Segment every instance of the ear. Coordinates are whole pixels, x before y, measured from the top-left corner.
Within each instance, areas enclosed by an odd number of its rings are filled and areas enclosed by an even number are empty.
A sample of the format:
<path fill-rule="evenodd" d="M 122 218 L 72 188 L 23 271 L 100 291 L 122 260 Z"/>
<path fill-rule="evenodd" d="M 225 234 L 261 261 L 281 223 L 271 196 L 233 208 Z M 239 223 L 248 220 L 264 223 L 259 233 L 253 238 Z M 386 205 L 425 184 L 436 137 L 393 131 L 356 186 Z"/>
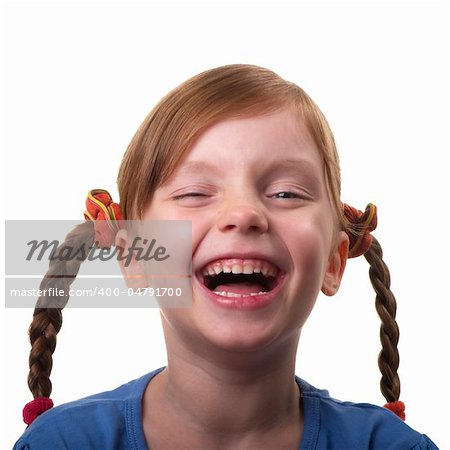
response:
<path fill-rule="evenodd" d="M 326 296 L 332 296 L 336 294 L 339 288 L 348 257 L 349 241 L 348 235 L 344 231 L 340 231 L 337 238 L 337 242 L 334 249 L 330 255 L 321 290 Z"/>
<path fill-rule="evenodd" d="M 119 266 L 124 277 L 127 287 L 135 289 L 148 287 L 148 283 L 144 273 L 140 264 L 136 259 L 134 253 L 130 253 L 131 243 L 127 232 L 124 228 L 117 232 L 115 240 L 115 246 L 119 248 L 120 256 L 118 259 Z"/>

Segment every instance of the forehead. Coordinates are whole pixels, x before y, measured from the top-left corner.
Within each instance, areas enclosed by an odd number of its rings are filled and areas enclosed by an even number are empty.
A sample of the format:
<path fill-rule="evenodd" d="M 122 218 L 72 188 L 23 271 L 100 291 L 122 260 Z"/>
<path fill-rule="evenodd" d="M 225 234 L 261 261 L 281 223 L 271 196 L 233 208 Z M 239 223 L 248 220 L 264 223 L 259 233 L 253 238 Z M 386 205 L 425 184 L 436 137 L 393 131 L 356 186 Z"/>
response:
<path fill-rule="evenodd" d="M 194 171 L 201 170 L 203 166 L 215 166 L 225 168 L 231 165 L 238 167 L 269 166 L 274 164 L 294 167 L 297 163 L 308 170 L 322 172 L 323 164 L 321 155 L 299 114 L 289 109 L 284 109 L 273 113 L 247 117 L 225 119 L 214 124 L 201 133 L 194 142 L 183 159 L 177 171 Z"/>

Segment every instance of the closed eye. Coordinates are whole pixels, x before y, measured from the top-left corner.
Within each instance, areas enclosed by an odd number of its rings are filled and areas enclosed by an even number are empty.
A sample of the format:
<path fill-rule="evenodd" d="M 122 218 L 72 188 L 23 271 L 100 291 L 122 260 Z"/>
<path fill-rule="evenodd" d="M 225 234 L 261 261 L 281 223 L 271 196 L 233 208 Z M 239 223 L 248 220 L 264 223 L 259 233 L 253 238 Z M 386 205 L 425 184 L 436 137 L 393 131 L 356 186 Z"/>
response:
<path fill-rule="evenodd" d="M 189 193 L 185 193 L 178 195 L 174 196 L 173 199 L 176 200 L 185 198 L 202 197 L 207 197 L 207 195 L 203 193 L 197 192 L 187 192 Z"/>

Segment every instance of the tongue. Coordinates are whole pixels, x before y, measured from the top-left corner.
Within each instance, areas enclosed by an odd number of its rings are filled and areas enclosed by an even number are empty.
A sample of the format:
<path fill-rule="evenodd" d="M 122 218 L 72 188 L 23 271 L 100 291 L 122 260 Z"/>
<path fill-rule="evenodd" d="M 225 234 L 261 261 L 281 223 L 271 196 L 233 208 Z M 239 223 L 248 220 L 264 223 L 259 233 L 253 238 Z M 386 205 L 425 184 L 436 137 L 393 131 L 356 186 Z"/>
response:
<path fill-rule="evenodd" d="M 238 283 L 229 283 L 220 285 L 215 288 L 214 291 L 219 292 L 230 292 L 240 294 L 247 294 L 263 292 L 267 290 L 261 284 L 252 282 L 242 282 Z"/>

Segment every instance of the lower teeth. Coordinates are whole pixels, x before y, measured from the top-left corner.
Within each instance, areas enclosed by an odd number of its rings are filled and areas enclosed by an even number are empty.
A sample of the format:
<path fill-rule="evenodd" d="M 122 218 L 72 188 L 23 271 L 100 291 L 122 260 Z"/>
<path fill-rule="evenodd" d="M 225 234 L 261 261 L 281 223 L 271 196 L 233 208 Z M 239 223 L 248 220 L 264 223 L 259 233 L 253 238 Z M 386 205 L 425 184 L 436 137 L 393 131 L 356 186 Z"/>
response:
<path fill-rule="evenodd" d="M 268 293 L 266 292 L 261 291 L 258 293 L 242 294 L 230 292 L 223 291 L 219 292 L 220 291 L 212 291 L 217 295 L 218 295 L 226 297 L 247 297 L 259 295 L 264 295 Z"/>

